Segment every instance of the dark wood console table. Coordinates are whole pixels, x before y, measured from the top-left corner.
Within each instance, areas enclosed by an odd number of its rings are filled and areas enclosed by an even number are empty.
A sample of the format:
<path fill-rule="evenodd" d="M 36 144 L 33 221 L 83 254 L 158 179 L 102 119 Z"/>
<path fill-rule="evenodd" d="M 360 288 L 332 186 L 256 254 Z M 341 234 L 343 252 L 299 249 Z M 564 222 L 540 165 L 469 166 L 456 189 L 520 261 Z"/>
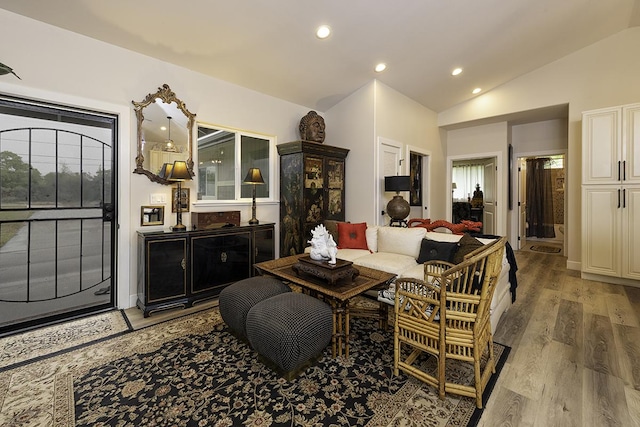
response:
<path fill-rule="evenodd" d="M 274 223 L 255 225 L 242 225 L 233 227 L 181 232 L 162 231 L 154 232 L 138 232 L 138 298 L 137 305 L 143 312 L 145 318 L 155 311 L 178 307 L 190 307 L 196 302 L 218 296 L 222 289 L 233 282 L 256 275 L 253 264 L 273 259 L 275 250 L 274 243 Z"/>

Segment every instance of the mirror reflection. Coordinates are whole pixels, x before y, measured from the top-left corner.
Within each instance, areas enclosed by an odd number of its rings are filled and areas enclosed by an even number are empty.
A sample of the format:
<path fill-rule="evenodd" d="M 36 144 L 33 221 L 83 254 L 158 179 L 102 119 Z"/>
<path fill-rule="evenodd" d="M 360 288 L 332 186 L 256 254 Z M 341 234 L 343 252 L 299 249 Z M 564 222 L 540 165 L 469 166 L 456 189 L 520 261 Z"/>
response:
<path fill-rule="evenodd" d="M 142 206 L 141 209 L 141 226 L 164 225 L 164 206 Z"/>
<path fill-rule="evenodd" d="M 141 102 L 132 101 L 135 107 L 138 124 L 138 148 L 135 173 L 143 174 L 153 181 L 165 184 L 170 184 L 160 173 L 163 165 L 177 161 L 186 161 L 190 173 L 193 177 L 192 144 L 192 132 L 195 115 L 189 112 L 182 101 L 178 99 L 166 83 L 156 93 L 150 94 Z"/>

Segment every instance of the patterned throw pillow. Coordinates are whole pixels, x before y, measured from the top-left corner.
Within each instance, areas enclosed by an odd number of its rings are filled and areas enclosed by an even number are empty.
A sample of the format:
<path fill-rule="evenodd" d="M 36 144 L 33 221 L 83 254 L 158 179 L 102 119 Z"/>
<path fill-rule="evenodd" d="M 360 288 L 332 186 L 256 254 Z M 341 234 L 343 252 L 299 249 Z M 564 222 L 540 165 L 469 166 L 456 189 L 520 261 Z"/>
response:
<path fill-rule="evenodd" d="M 340 222 L 337 224 L 338 228 L 339 243 L 338 248 L 341 249 L 368 249 L 366 237 L 366 232 L 367 226 L 366 222 L 360 223 L 344 223 Z"/>

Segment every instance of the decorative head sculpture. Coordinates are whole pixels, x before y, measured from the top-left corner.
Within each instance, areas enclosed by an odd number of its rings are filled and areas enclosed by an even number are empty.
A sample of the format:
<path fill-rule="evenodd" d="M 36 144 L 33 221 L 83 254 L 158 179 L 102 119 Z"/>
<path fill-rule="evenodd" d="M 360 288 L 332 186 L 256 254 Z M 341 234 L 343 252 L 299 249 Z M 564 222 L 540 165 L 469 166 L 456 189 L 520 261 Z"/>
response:
<path fill-rule="evenodd" d="M 315 111 L 311 111 L 300 119 L 299 130 L 301 139 L 305 141 L 310 141 L 319 143 L 323 143 L 325 138 L 325 123 L 323 117 L 319 116 Z"/>

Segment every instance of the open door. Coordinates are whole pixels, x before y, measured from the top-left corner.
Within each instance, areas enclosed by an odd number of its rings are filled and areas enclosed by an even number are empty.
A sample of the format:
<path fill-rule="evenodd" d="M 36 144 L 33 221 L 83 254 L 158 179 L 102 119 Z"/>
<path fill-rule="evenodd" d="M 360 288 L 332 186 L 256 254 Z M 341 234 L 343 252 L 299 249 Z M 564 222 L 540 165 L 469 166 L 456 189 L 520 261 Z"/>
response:
<path fill-rule="evenodd" d="M 526 248 L 526 161 L 523 157 L 518 160 L 518 203 L 519 229 L 518 249 Z"/>
<path fill-rule="evenodd" d="M 496 214 L 496 166 L 495 157 L 486 163 L 484 167 L 484 181 L 485 185 L 483 211 L 483 233 L 493 235 L 495 234 Z"/>
<path fill-rule="evenodd" d="M 393 197 L 393 194 L 385 193 L 384 188 L 384 176 L 391 176 L 400 175 L 401 144 L 395 141 L 379 138 L 378 149 L 378 172 L 377 174 L 379 183 L 378 194 L 385 195 L 378 199 L 378 207 L 377 211 L 381 213 L 377 220 L 377 225 L 387 225 L 389 217 L 385 214 L 387 202 Z"/>

